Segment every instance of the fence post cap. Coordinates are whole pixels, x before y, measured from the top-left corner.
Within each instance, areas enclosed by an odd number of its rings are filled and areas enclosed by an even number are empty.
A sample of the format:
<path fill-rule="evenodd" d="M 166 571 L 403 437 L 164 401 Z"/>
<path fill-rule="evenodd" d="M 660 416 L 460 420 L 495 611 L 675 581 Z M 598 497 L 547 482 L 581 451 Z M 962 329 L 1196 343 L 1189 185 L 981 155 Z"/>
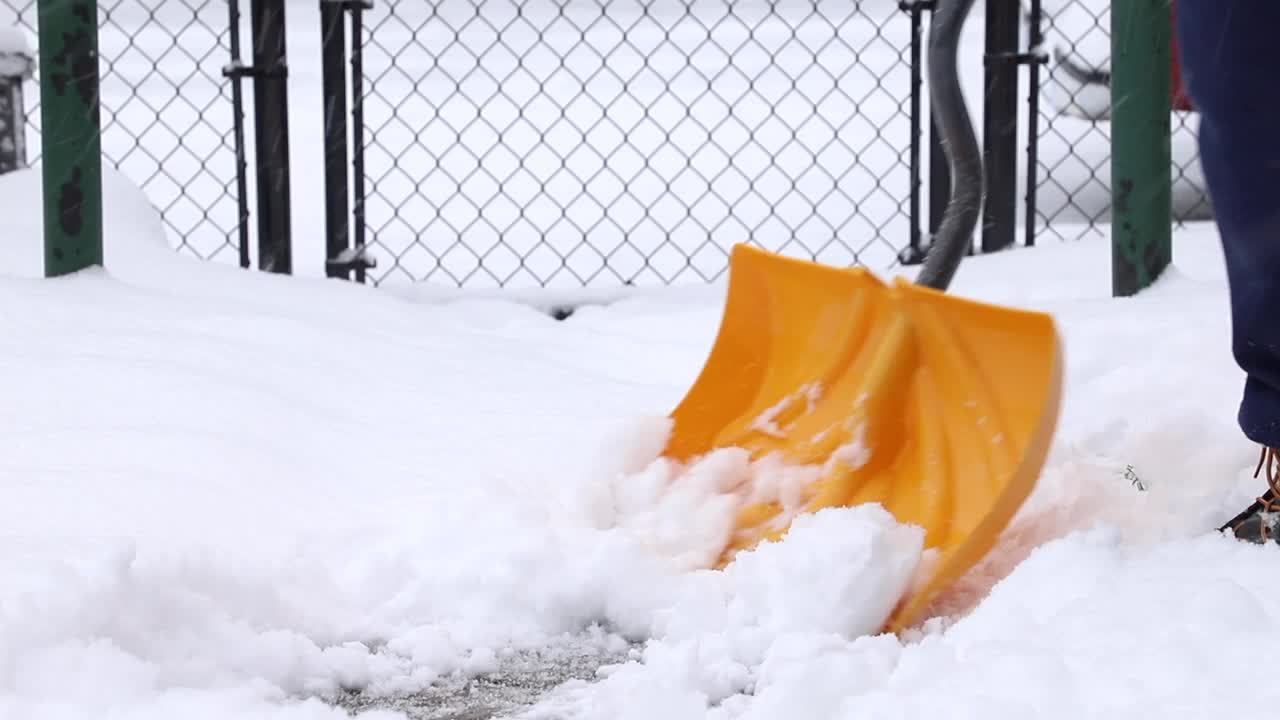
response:
<path fill-rule="evenodd" d="M 30 42 L 26 33 L 21 27 L 12 26 L 8 27 L 0 27 L 0 78 L 23 79 L 30 79 L 34 74 L 36 53 Z"/>

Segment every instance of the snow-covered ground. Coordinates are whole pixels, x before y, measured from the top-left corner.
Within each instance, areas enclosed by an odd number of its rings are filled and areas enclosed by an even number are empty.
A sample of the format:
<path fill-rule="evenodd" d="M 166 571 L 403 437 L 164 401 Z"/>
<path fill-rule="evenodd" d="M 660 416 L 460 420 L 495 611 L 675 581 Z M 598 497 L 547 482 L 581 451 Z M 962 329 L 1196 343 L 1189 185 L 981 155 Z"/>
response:
<path fill-rule="evenodd" d="M 867 506 L 806 517 L 786 541 L 746 555 L 724 572 L 697 569 L 697 555 L 716 542 L 727 504 L 714 491 L 716 468 L 665 487 L 655 459 L 668 413 L 699 371 L 718 324 L 722 286 L 648 290 L 556 320 L 528 306 L 494 298 L 430 301 L 335 281 L 267 276 L 191 259 L 167 250 L 162 223 L 133 185 L 113 172 L 105 179 L 109 268 L 54 280 L 39 279 L 39 179 L 25 171 L 0 178 L 6 256 L 0 282 L 0 629 L 0 718 L 337 718 L 358 705 L 369 719 L 399 717 L 406 698 L 458 692 L 459 678 L 518 669 L 541 657 L 574 666 L 578 678 L 507 709 L 520 718 L 937 718 L 1208 717 L 1269 687 L 1271 667 L 1257 652 L 1277 641 L 1280 548 L 1239 545 L 1211 531 L 1258 491 L 1251 474 L 1255 452 L 1233 425 L 1240 375 L 1230 360 L 1222 264 L 1212 227 L 1196 226 L 1177 233 L 1174 270 L 1137 299 L 1111 299 L 1106 237 L 966 260 L 954 293 L 1054 312 L 1062 327 L 1068 365 L 1062 424 L 1039 486 L 992 556 L 946 599 L 947 612 L 902 638 L 869 635 L 918 550 L 918 535 Z"/>
<path fill-rule="evenodd" d="M 1177 233 L 1174 271 L 1138 299 L 1110 299 L 1106 227 L 1061 223 L 1046 232 L 1084 241 L 965 260 L 953 293 L 1054 312 L 1065 336 L 1068 367 L 1063 422 L 1039 488 L 994 554 L 944 601 L 945 613 L 903 638 L 870 635 L 916 557 L 918 536 L 868 507 L 806 517 L 785 542 L 750 553 L 724 573 L 697 569 L 720 538 L 732 501 L 715 492 L 733 457 L 665 487 L 664 467 L 653 465 L 668 413 L 698 373 L 719 322 L 722 284 L 621 288 L 604 274 L 589 295 L 573 288 L 462 296 L 436 284 L 374 289 L 321 280 L 319 52 L 315 3 L 289 2 L 297 278 L 258 275 L 171 252 L 176 233 L 193 229 L 202 255 L 231 234 L 233 158 L 222 143 L 232 116 L 220 94 L 224 3 L 113 3 L 103 36 L 106 151 L 125 164 L 105 177 L 108 269 L 55 280 L 40 280 L 40 179 L 31 171 L 0 177 L 5 254 L 0 266 L 0 534 L 0 718 L 271 718 L 516 717 L 529 719 L 975 717 L 1205 717 L 1265 686 L 1269 665 L 1241 648 L 1267 647 L 1280 606 L 1275 549 L 1240 546 L 1210 531 L 1254 496 L 1253 451 L 1233 425 L 1240 375 L 1229 356 L 1222 264 L 1212 227 L 1194 224 Z M 1047 130 L 1040 160 L 1056 170 L 1040 209 L 1060 220 L 1088 221 L 1106 209 L 1106 172 L 1079 160 L 1105 155 L 1105 127 L 1061 117 Z M 981 90 L 980 23 L 967 32 L 964 79 L 971 97 Z M 861 58 L 875 68 L 906 31 L 901 17 Z M 860 179 L 843 185 L 874 214 L 896 205 Z M 861 171 L 892 169 L 892 155 L 877 145 L 863 154 Z M 862 111 L 888 123 L 884 94 L 875 94 Z M 879 20 L 898 12 L 887 0 L 858 6 Z M 378 36 L 392 48 L 408 36 L 391 22 Z M 547 311 L 595 298 L 559 323 Z M 664 131 L 682 119 L 653 110 L 648 116 Z M 1196 188 L 1182 183 L 1175 203 L 1198 203 Z M 1184 159 L 1193 146 L 1181 132 L 1173 149 Z M 531 114 L 532 126 L 554 125 L 554 114 Z M 375 170 L 400 157 L 371 153 Z M 414 224 L 432 214 L 409 205 Z M 568 35 L 544 33 L 550 47 Z"/>

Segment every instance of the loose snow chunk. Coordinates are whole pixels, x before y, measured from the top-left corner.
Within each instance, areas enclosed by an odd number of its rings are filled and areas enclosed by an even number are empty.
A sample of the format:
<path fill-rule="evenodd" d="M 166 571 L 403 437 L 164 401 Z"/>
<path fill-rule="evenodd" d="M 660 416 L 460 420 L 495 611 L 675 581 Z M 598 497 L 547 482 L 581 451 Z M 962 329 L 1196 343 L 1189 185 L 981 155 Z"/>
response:
<path fill-rule="evenodd" d="M 822 396 L 823 388 L 819 382 L 812 382 L 803 385 L 794 393 L 785 396 L 772 406 L 757 416 L 751 425 L 752 429 L 777 437 L 784 433 L 784 429 L 779 424 L 779 417 L 786 411 L 796 406 L 797 402 L 804 401 L 805 405 L 804 413 L 811 413 Z M 788 425 L 793 420 L 787 420 Z"/>
<path fill-rule="evenodd" d="M 859 469 L 871 460 L 871 450 L 866 441 L 866 424 L 859 424 L 854 433 L 853 438 L 835 449 L 827 463 L 827 469 L 833 469 L 835 464 L 839 463 L 850 469 Z"/>
<path fill-rule="evenodd" d="M 639 472 L 619 476 L 614 485 L 614 508 L 617 526 L 635 535 L 640 542 L 659 555 L 669 557 L 676 566 L 689 569 L 712 565 L 725 545 L 741 503 L 740 494 L 748 482 L 751 466 L 747 452 L 739 449 L 722 449 L 711 453 L 688 466 L 661 457 Z"/>
<path fill-rule="evenodd" d="M 684 464 L 661 456 L 641 468 L 615 474 L 611 492 L 613 526 L 634 534 L 640 543 L 684 569 L 712 566 L 728 542 L 739 512 L 746 506 L 778 502 L 782 508 L 768 523 L 769 529 L 785 529 L 804 509 L 811 496 L 810 488 L 826 473 L 860 467 L 871 458 L 865 442 L 865 427 L 859 427 L 845 444 L 836 449 L 823 465 L 796 465 L 773 452 L 752 461 L 747 450 L 740 448 L 720 448 Z M 621 467 L 637 468 L 633 452 Z"/>
<path fill-rule="evenodd" d="M 784 541 L 762 544 L 751 551 L 739 554 L 726 569 L 737 592 L 730 611 L 743 624 L 757 625 L 775 635 L 789 633 L 832 633 L 851 637 L 877 632 L 908 587 L 923 551 L 924 533 L 919 527 L 899 523 L 880 505 L 868 504 L 849 508 L 831 508 L 796 517 Z"/>

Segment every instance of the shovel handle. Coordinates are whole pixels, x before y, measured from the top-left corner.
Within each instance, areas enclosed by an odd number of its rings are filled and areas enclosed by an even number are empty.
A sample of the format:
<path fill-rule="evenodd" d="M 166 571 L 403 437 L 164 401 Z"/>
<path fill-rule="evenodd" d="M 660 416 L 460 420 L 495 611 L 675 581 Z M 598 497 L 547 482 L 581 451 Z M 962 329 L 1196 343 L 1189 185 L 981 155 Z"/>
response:
<path fill-rule="evenodd" d="M 929 94 L 943 149 L 950 167 L 951 193 L 936 234 L 932 240 L 916 283 L 941 291 L 946 291 L 963 258 L 970 250 L 984 195 L 984 177 L 981 151 L 960 84 L 957 62 L 960 34 L 975 0 L 936 0 L 932 17 L 927 57 Z"/>

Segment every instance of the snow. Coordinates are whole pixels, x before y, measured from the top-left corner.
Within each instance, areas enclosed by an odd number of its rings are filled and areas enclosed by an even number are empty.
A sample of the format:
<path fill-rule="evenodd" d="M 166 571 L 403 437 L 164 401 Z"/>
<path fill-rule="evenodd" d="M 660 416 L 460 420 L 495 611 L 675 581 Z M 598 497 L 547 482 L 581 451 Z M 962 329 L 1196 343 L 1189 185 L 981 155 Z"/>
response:
<path fill-rule="evenodd" d="M 36 53 L 26 33 L 22 28 L 14 26 L 6 27 L 0 25 L 0 77 L 9 78 L 31 78 L 34 69 Z"/>
<path fill-rule="evenodd" d="M 0 462 L 0 718 L 187 717 L 338 718 L 346 691 L 359 691 L 366 718 L 404 717 L 392 701 L 507 669 L 531 652 L 604 664 L 507 710 L 524 718 L 679 718 L 1115 716 L 1140 710 L 1166 717 L 1202 717 L 1219 709 L 1221 697 L 1256 692 L 1266 667 L 1240 648 L 1269 644 L 1280 597 L 1272 568 L 1278 549 L 1239 545 L 1211 531 L 1257 493 L 1253 451 L 1233 426 L 1240 376 L 1230 361 L 1221 258 L 1211 226 L 1178 232 L 1174 270 L 1136 299 L 1111 299 L 1104 238 L 966 259 L 953 289 L 957 294 L 1051 311 L 1061 324 L 1069 366 L 1061 427 L 1039 486 L 991 556 L 937 603 L 932 620 L 899 638 L 873 634 L 925 558 L 917 529 L 897 524 L 875 506 L 802 514 L 784 542 L 762 545 L 721 571 L 706 567 L 742 497 L 746 458 L 729 449 L 682 470 L 659 460 L 669 412 L 699 371 L 717 327 L 722 286 L 612 299 L 557 322 L 535 308 L 494 297 L 422 300 L 340 282 L 270 276 L 197 261 L 168 251 L 158 215 L 137 189 L 111 170 L 105 177 L 108 267 L 54 280 L 38 279 L 39 175 L 25 170 L 0 178 L 10 259 L 0 280 L 0 434 L 9 440 Z"/>
<path fill-rule="evenodd" d="M 788 418 L 792 418 L 800 402 L 804 401 L 804 408 L 803 413 L 811 413 L 815 404 L 821 397 L 823 389 L 820 383 L 812 382 L 800 385 L 794 393 L 783 398 L 760 414 L 751 425 L 752 429 L 775 436 L 783 435 L 783 429 L 778 423 L 779 417 L 786 413 Z"/>
<path fill-rule="evenodd" d="M 0 56 L 7 55 L 22 55 L 29 58 L 34 57 L 35 51 L 26 33 L 22 28 L 14 26 L 0 27 Z"/>

